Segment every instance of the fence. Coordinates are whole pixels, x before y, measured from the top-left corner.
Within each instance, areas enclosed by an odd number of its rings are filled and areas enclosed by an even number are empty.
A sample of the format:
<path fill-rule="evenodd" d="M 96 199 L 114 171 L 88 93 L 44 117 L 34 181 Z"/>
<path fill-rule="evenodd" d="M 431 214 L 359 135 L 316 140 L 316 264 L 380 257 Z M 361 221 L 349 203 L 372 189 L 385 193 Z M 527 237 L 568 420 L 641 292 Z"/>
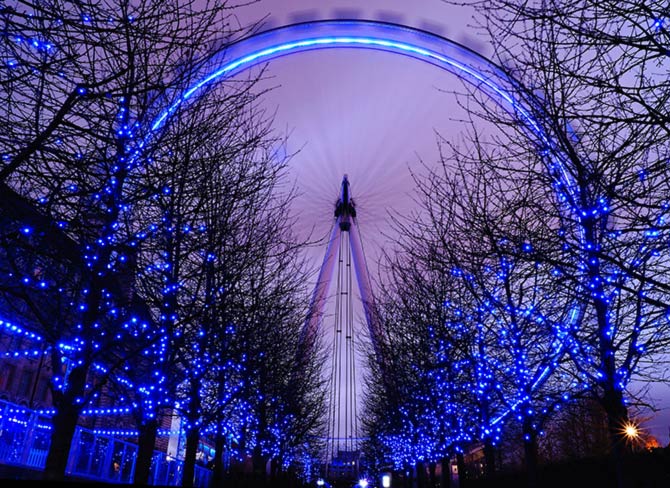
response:
<path fill-rule="evenodd" d="M 106 435 L 97 434 L 88 429 L 77 427 L 71 447 L 66 472 L 70 475 L 100 481 L 123 484 L 132 484 L 138 445 Z M 39 469 L 44 469 L 50 441 L 51 419 L 47 416 L 8 402 L 0 400 L 0 463 Z M 162 452 L 156 450 L 152 462 L 150 483 L 154 485 L 177 486 L 181 484 L 181 477 L 183 470 L 183 461 L 171 458 Z M 211 477 L 211 470 L 196 465 L 194 487 L 207 488 Z"/>

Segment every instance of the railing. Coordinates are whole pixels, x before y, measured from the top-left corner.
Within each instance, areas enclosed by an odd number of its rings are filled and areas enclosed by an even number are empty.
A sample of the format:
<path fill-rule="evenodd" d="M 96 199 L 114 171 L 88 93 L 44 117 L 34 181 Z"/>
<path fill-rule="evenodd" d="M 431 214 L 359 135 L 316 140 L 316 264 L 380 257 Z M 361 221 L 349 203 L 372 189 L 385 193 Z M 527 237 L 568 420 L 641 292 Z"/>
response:
<path fill-rule="evenodd" d="M 105 435 L 97 434 L 88 429 L 77 427 L 73 439 L 66 471 L 69 475 L 101 481 L 123 484 L 132 484 L 138 445 Z M 51 421 L 49 417 L 20 406 L 0 400 L 0 463 L 37 469 L 44 469 L 50 441 Z M 150 485 L 177 486 L 181 484 L 181 477 L 183 470 L 183 461 L 170 458 L 163 452 L 155 451 L 152 463 Z M 202 488 L 208 487 L 212 471 L 201 466 L 196 466 L 195 473 L 194 486 Z"/>

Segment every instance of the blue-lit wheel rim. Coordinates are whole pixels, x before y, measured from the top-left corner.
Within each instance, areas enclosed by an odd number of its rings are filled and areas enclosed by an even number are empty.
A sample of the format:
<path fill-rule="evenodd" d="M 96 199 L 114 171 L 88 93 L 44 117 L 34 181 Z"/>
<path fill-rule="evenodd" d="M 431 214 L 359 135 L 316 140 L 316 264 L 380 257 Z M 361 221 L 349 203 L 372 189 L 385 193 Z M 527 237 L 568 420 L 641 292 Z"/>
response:
<path fill-rule="evenodd" d="M 514 96 L 520 86 L 494 63 L 463 45 L 429 32 L 397 24 L 367 20 L 322 20 L 287 25 L 261 32 L 240 40 L 215 53 L 196 73 L 191 73 L 194 83 L 181 93 L 173 94 L 170 101 L 151 124 L 151 133 L 158 131 L 176 110 L 201 94 L 214 85 L 253 67 L 287 55 L 320 49 L 348 48 L 376 50 L 398 54 L 431 64 L 456 76 L 487 96 L 493 101 L 524 124 L 530 137 L 542 148 L 555 147 L 550 138 L 533 116 L 533 111 Z M 567 332 L 576 322 L 580 314 L 580 306 L 575 304 L 562 331 L 558 331 L 549 365 L 535 373 L 533 388 L 539 388 L 549 376 L 566 351 L 568 336 Z M 572 189 L 571 181 L 560 161 L 554 161 L 562 187 Z M 509 415 L 510 409 L 493 420 L 492 425 L 497 424 Z"/>

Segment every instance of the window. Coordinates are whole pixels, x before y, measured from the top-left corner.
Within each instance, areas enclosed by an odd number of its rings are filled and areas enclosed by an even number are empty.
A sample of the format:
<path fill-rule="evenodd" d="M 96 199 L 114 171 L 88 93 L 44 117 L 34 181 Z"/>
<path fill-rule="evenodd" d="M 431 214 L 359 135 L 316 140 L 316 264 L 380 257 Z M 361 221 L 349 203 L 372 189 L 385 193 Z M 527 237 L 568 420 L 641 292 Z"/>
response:
<path fill-rule="evenodd" d="M 7 392 L 11 391 L 14 381 L 14 377 L 16 369 L 15 365 L 7 364 L 2 365 L 2 373 L 0 376 L 0 391 L 4 391 Z"/>
<path fill-rule="evenodd" d="M 33 377 L 33 372 L 29 370 L 23 370 L 20 379 L 19 385 L 17 391 L 17 396 L 24 398 L 29 398 L 31 394 L 32 381 Z"/>
<path fill-rule="evenodd" d="M 45 402 L 48 400 L 49 392 L 49 380 L 46 378 L 41 378 L 38 384 L 38 388 L 36 392 L 35 400 L 41 402 Z"/>

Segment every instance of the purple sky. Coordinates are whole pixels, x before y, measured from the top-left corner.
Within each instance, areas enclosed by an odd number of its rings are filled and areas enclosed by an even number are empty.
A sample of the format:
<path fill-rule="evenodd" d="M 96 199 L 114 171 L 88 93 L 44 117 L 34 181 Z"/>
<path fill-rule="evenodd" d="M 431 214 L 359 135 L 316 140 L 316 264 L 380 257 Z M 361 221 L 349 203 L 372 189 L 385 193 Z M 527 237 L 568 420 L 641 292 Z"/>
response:
<path fill-rule="evenodd" d="M 290 131 L 289 152 L 300 150 L 291 162 L 291 177 L 296 181 L 300 195 L 296 203 L 299 233 L 313 229 L 313 237 L 326 238 L 333 223 L 333 207 L 343 175 L 348 173 L 352 194 L 357 204 L 359 226 L 372 275 L 379 250 L 390 243 L 385 236 L 394 233 L 387 219 L 387 212 L 406 212 L 413 208 L 409 170 L 420 171 L 420 160 L 432 164 L 438 157 L 434 130 L 452 138 L 464 127 L 453 120 L 462 116 L 451 95 L 440 91 L 460 87 L 460 80 L 432 66 L 401 56 L 367 50 L 339 49 L 307 52 L 274 60 L 269 66 L 267 86 L 275 87 L 266 98 L 268 109 L 278 111 L 274 122 L 278 131 Z M 411 12 L 407 0 L 368 0 L 364 2 L 339 0 L 261 0 L 251 5 L 237 8 L 237 15 L 242 25 L 268 16 L 267 28 L 300 21 L 333 18 L 360 18 L 390 21 L 428 30 L 465 45 L 485 56 L 491 55 L 487 44 L 471 29 L 473 11 L 465 6 L 457 8 L 438 0 L 411 1 Z M 670 425 L 670 385 L 652 387 L 652 400 L 664 410 L 644 425 L 664 445 L 668 443 L 668 429 Z M 323 257 L 326 245 L 312 249 L 309 255 L 316 269 Z M 357 315 L 361 324 L 364 316 L 359 308 Z"/>
<path fill-rule="evenodd" d="M 458 79 L 432 66 L 398 55 L 373 51 L 348 49 L 312 51 L 278 59 L 270 63 L 269 75 L 274 77 L 265 84 L 276 88 L 266 97 L 269 108 L 277 108 L 276 127 L 290 132 L 289 151 L 301 150 L 290 163 L 302 195 L 297 205 L 305 229 L 315 227 L 316 236 L 326 236 L 332 223 L 332 209 L 343 175 L 347 172 L 359 210 L 358 217 L 370 260 L 375 262 L 377 250 L 387 241 L 381 236 L 393 231 L 387 225 L 387 211 L 406 211 L 414 205 L 410 198 L 409 169 L 419 170 L 418 160 L 433 162 L 438 158 L 434 128 L 444 134 L 458 132 L 459 124 L 451 123 L 445 112 L 457 117 L 449 96 L 438 90 L 461 85 Z M 430 30 L 468 44 L 464 27 L 468 22 L 466 15 L 454 15 L 453 9 L 439 0 L 414 2 L 411 14 L 403 13 L 403 0 L 365 1 L 365 8 L 357 8 L 357 1 L 321 1 L 315 10 L 313 2 L 302 0 L 276 1 L 262 0 L 254 5 L 238 9 L 241 23 L 269 16 L 268 27 L 304 20 L 341 17 L 389 20 Z M 458 31 L 434 20 L 448 16 Z"/>

